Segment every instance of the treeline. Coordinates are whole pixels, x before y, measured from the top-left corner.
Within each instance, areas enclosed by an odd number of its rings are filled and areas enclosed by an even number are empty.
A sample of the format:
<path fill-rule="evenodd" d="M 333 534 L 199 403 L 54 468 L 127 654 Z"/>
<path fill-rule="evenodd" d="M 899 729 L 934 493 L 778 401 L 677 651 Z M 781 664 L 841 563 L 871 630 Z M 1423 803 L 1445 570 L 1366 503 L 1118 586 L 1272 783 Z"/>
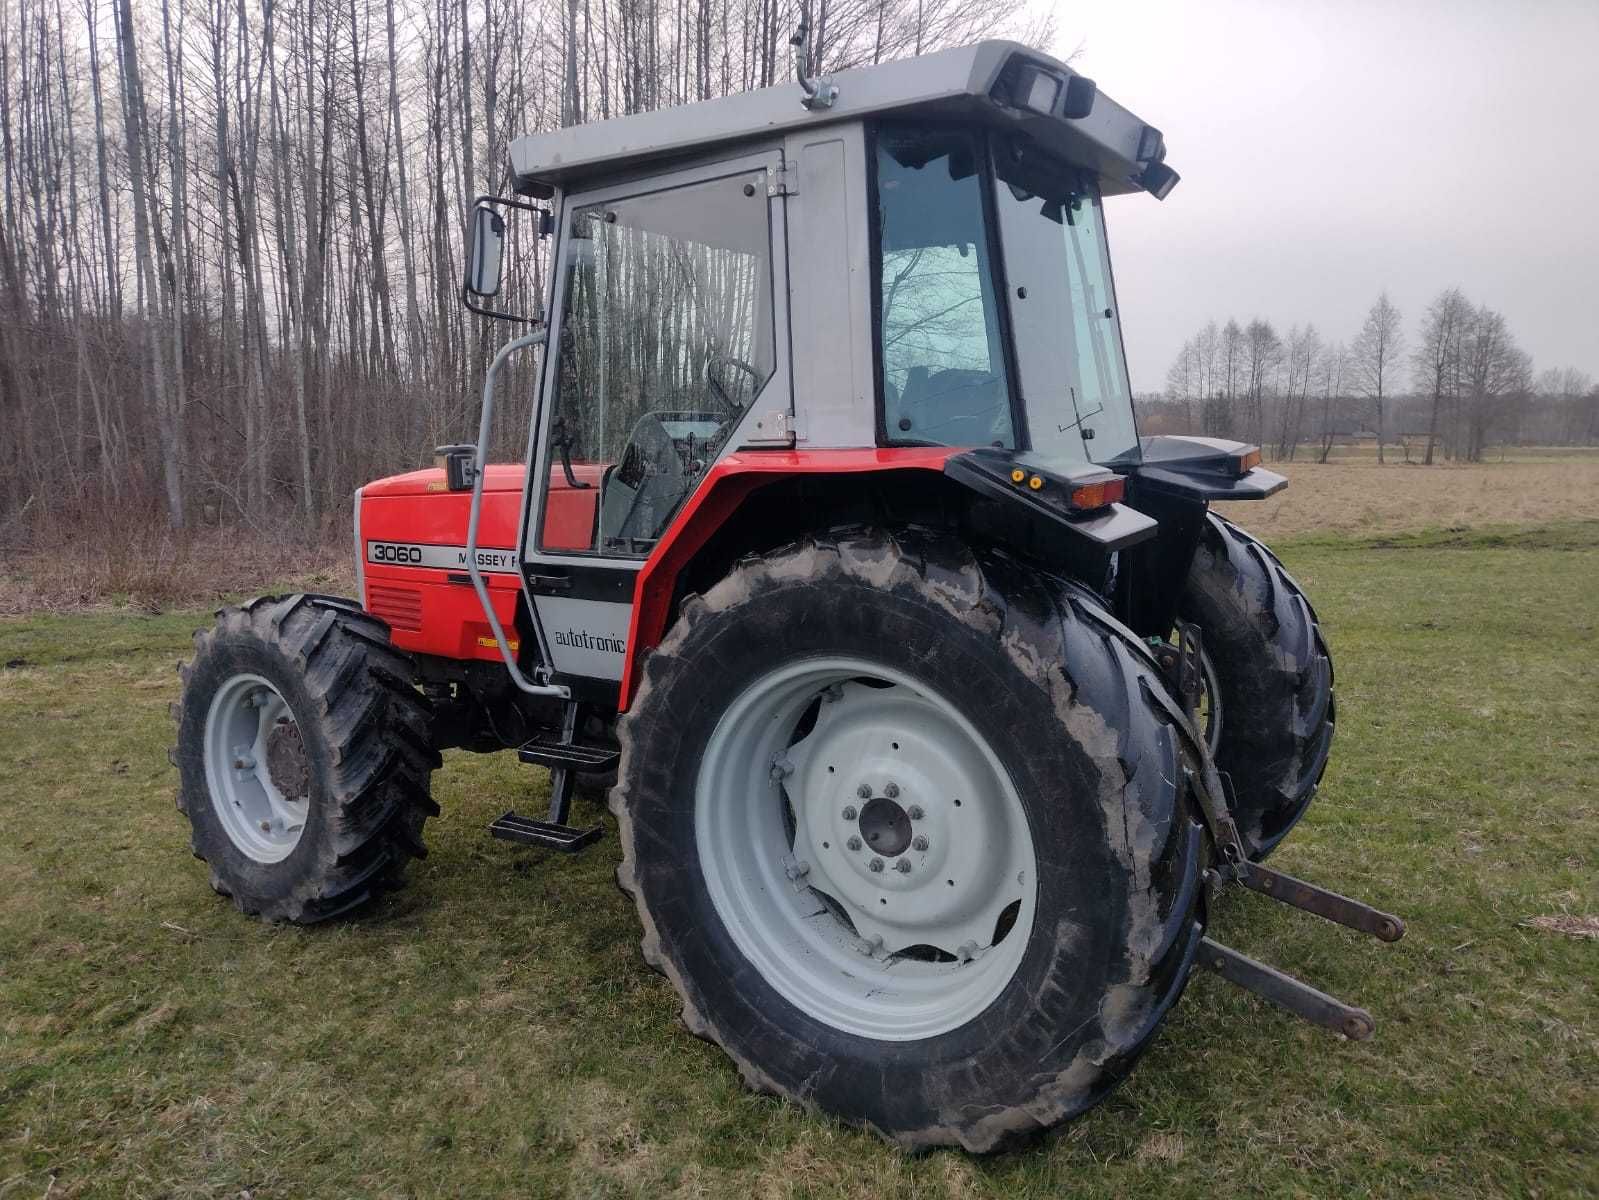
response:
<path fill-rule="evenodd" d="M 788 81 L 788 41 L 800 14 L 788 0 L 0 0 L 0 543 L 155 517 L 178 529 L 198 522 L 315 529 L 335 519 L 362 480 L 424 461 L 432 445 L 472 434 L 483 367 L 503 332 L 464 313 L 457 297 L 465 206 L 474 194 L 504 191 L 507 143 L 519 135 Z M 826 70 L 886 60 L 1002 33 L 1047 42 L 1048 25 L 1026 24 L 1022 0 L 811 0 L 812 53 Z M 534 363 L 525 356 L 507 379 L 500 445 L 518 449 L 525 432 Z M 540 255 L 525 253 L 507 304 L 535 309 L 545 281 Z"/>
<path fill-rule="evenodd" d="M 1493 444 L 1599 445 L 1599 388 L 1587 374 L 1567 368 L 1535 374 L 1530 356 L 1519 347 L 1502 313 L 1472 302 L 1457 288 L 1446 289 L 1434 299 L 1411 331 L 1385 292 L 1373 303 L 1356 335 L 1347 342 L 1325 340 L 1313 324 L 1293 325 L 1282 335 L 1269 319 L 1211 321 L 1185 343 L 1168 371 L 1165 393 L 1141 401 L 1147 432 L 1186 432 L 1253 441 L 1282 459 L 1293 459 L 1303 447 L 1324 463 L 1337 442 L 1374 440 L 1380 462 L 1395 443 L 1406 458 L 1430 464 L 1440 457 L 1476 463 Z"/>

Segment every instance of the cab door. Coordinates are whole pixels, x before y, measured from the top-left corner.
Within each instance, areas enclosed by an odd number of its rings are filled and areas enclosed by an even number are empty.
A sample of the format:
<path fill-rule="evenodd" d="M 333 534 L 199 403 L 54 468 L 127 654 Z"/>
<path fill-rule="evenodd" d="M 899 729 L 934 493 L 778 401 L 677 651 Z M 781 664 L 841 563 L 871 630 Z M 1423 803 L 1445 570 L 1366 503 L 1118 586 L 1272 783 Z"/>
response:
<path fill-rule="evenodd" d="M 748 442 L 759 417 L 791 410 L 781 151 L 775 149 L 564 197 L 552 321 L 523 534 L 523 573 L 543 652 L 559 680 L 592 700 L 613 692 L 624 667 L 636 575 L 715 460 Z"/>

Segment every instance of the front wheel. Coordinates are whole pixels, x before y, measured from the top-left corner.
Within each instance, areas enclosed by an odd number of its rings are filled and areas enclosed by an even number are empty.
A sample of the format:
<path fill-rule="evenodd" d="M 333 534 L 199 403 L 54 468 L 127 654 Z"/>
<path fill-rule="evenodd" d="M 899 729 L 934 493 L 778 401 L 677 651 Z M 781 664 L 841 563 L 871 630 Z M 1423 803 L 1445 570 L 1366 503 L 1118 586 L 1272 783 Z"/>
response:
<path fill-rule="evenodd" d="M 196 633 L 194 659 L 182 667 L 183 694 L 174 708 L 178 738 L 170 756 L 180 775 L 177 804 L 191 825 L 191 849 L 209 865 L 212 888 L 249 914 L 306 924 L 342 914 L 398 884 L 407 861 L 426 853 L 420 836 L 424 820 L 438 811 L 429 794 L 430 773 L 441 761 L 429 741 L 427 701 L 411 685 L 411 661 L 389 643 L 387 626 L 350 601 L 304 594 L 260 599 L 220 611 L 215 627 Z"/>
<path fill-rule="evenodd" d="M 1328 761 L 1335 721 L 1332 662 L 1314 612 L 1299 586 L 1265 545 L 1212 512 L 1207 517 L 1179 605 L 1181 617 L 1200 626 L 1205 660 L 1202 717 L 1217 767 L 1231 776 L 1236 800 L 1234 815 L 1247 852 L 1256 860 L 1264 859 L 1310 806 Z"/>
<path fill-rule="evenodd" d="M 635 898 L 645 928 L 644 955 L 677 986 L 690 1030 L 723 1046 L 750 1085 L 873 1128 L 908 1148 L 955 1144 L 983 1152 L 1086 1111 L 1126 1075 L 1181 990 L 1198 936 L 1200 837 L 1183 781 L 1191 750 L 1147 691 L 1164 686 L 1138 644 L 1083 592 L 928 533 L 853 532 L 747 559 L 702 598 L 693 598 L 648 664 L 636 703 L 621 725 L 622 773 L 612 797 L 625 853 L 618 880 Z"/>

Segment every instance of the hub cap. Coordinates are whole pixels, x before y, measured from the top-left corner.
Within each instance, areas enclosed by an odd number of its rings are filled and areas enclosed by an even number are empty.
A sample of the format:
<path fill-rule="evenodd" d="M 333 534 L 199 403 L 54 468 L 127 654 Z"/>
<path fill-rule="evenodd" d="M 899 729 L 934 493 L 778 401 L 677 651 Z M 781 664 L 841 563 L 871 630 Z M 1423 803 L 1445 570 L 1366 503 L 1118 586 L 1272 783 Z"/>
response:
<path fill-rule="evenodd" d="M 249 858 L 266 864 L 281 861 L 292 852 L 302 836 L 309 811 L 310 774 L 300 729 L 286 701 L 272 684 L 256 674 L 239 674 L 220 686 L 206 715 L 204 754 L 209 795 L 220 823 L 235 847 Z"/>
<path fill-rule="evenodd" d="M 841 658 L 790 663 L 757 681 L 732 703 L 707 744 L 696 791 L 696 842 L 712 901 L 740 948 L 773 987 L 808 1014 L 840 1030 L 884 1041 L 933 1037 L 974 1019 L 1000 993 L 1020 962 L 1034 918 L 1037 868 L 1031 833 L 1014 785 L 988 743 L 947 700 L 893 669 L 862 660 Z"/>

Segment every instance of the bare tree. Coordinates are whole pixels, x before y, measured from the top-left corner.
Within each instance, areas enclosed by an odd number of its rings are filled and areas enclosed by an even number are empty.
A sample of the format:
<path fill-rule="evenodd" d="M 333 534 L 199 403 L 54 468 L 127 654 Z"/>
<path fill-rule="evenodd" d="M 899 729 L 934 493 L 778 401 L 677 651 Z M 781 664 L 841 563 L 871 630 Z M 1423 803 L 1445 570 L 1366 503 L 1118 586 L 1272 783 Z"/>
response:
<path fill-rule="evenodd" d="M 1379 463 L 1384 462 L 1385 425 L 1384 401 L 1392 390 L 1393 379 L 1403 344 L 1400 311 L 1392 304 L 1385 289 L 1369 310 L 1362 328 L 1351 346 L 1351 367 L 1358 386 L 1373 403 Z"/>
<path fill-rule="evenodd" d="M 1433 465 L 1435 444 L 1438 436 L 1440 408 L 1446 396 L 1452 396 L 1458 382 L 1456 370 L 1462 340 L 1471 316 L 1471 306 L 1459 288 L 1448 288 L 1436 297 L 1424 315 L 1419 341 L 1413 356 L 1413 376 L 1417 389 L 1430 395 L 1428 429 L 1424 465 Z"/>
<path fill-rule="evenodd" d="M 1462 340 L 1462 391 L 1466 407 L 1464 458 L 1470 462 L 1480 462 L 1491 432 L 1505 418 L 1508 404 L 1529 390 L 1531 383 L 1531 360 L 1517 345 L 1502 314 L 1483 306 L 1473 311 Z"/>
<path fill-rule="evenodd" d="M 1321 395 L 1320 444 L 1318 463 L 1327 463 L 1336 435 L 1336 426 L 1334 418 L 1334 405 L 1343 395 L 1344 382 L 1348 367 L 1349 355 L 1347 349 L 1339 342 L 1326 347 L 1321 354 L 1318 366 L 1319 388 Z"/>

